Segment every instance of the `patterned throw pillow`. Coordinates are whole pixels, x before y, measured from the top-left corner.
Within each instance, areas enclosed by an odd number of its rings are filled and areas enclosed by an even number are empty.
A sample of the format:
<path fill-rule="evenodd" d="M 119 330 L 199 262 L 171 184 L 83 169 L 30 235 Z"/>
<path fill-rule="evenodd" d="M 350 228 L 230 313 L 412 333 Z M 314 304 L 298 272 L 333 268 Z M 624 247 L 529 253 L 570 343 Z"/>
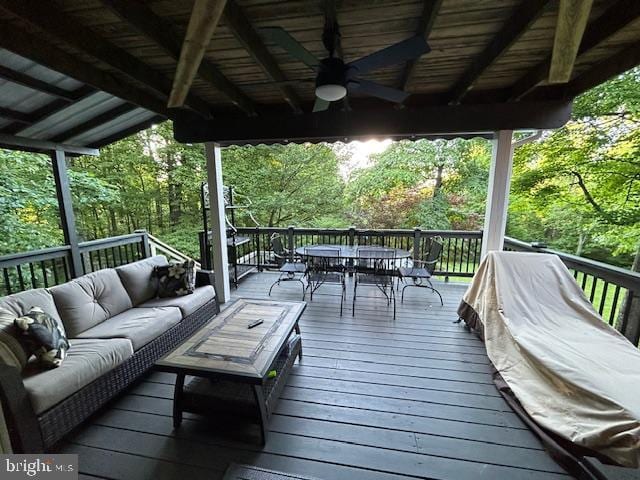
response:
<path fill-rule="evenodd" d="M 13 312 L 0 308 L 0 363 L 18 368 L 21 372 L 25 367 L 31 354 L 29 345 L 23 340 L 21 332 L 16 326 L 14 322 L 17 317 Z"/>
<path fill-rule="evenodd" d="M 193 293 L 195 289 L 195 262 L 191 260 L 180 263 L 172 263 L 166 266 L 156 266 L 154 269 L 154 276 L 157 281 L 157 296 L 161 298 L 176 297 Z"/>
<path fill-rule="evenodd" d="M 66 356 L 66 351 L 70 348 L 63 325 L 38 307 L 34 307 L 25 315 L 15 319 L 15 325 L 22 333 L 22 337 L 30 347 L 32 352 L 38 359 L 41 364 L 50 368 L 59 367 Z"/>

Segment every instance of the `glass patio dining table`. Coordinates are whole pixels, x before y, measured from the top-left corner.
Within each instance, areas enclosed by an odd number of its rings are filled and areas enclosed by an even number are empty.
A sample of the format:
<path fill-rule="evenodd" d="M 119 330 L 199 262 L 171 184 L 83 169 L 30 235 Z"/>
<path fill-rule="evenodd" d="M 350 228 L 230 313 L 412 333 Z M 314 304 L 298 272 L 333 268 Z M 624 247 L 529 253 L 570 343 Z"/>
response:
<path fill-rule="evenodd" d="M 329 244 L 323 244 L 321 245 L 311 245 L 299 247 L 295 249 L 295 253 L 302 257 L 337 258 L 348 260 L 354 260 L 360 258 L 359 250 L 366 250 L 368 259 L 375 258 L 375 250 L 380 250 L 381 254 L 380 259 L 389 258 L 389 252 L 394 251 L 392 257 L 397 260 L 408 258 L 412 255 L 409 251 L 403 249 L 387 247 L 362 245 L 356 246 Z M 336 250 L 339 250 L 339 254 L 336 257 Z"/>

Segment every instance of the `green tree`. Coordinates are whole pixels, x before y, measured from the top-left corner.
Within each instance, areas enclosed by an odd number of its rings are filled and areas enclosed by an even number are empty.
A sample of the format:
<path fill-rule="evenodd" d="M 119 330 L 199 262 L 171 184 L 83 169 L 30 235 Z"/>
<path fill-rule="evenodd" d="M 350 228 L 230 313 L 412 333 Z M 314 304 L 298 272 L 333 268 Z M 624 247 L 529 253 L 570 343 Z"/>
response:
<path fill-rule="evenodd" d="M 326 222 L 328 218 L 341 215 L 343 207 L 343 182 L 339 175 L 339 163 L 335 153 L 326 145 L 301 144 L 247 147 L 228 147 L 223 150 L 223 177 L 226 185 L 232 186 L 241 196 L 239 202 L 251 200 L 252 204 L 250 208 L 255 217 L 262 226 L 286 226 L 290 224 L 301 226 L 315 226 L 320 222 Z M 237 216 L 240 225 L 253 225 L 246 212 L 238 209 Z"/>

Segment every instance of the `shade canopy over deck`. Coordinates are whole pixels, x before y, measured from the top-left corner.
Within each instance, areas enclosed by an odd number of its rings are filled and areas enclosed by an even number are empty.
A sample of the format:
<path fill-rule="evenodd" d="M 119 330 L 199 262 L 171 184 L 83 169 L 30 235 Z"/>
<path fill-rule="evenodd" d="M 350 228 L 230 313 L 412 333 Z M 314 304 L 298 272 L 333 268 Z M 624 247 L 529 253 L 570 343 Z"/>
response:
<path fill-rule="evenodd" d="M 252 143 L 304 140 L 321 141 L 377 135 L 411 138 L 434 135 L 484 133 L 504 129 L 559 127 L 568 119 L 572 97 L 640 63 L 640 3 L 632 0 L 568 2 L 552 0 L 504 0 L 496 3 L 465 0 L 296 1 L 214 0 L 182 1 L 68 0 L 3 0 L 0 4 L 0 130 L 3 144 L 9 145 L 8 135 L 93 147 L 103 146 L 163 119 L 174 117 L 177 139 L 187 142 Z M 387 101 L 349 93 L 349 112 L 338 102 L 325 112 L 312 113 L 315 72 L 267 39 L 263 27 L 283 27 L 317 58 L 327 57 L 321 40 L 326 11 L 340 23 L 340 44 L 344 61 L 351 61 L 417 34 L 426 37 L 432 50 L 417 60 L 373 71 L 363 78 L 411 92 L 402 109 Z M 209 26 L 188 36 L 189 45 L 203 45 L 202 61 L 182 44 L 190 21 Z M 171 95 L 183 96 L 183 108 L 171 109 L 167 107 Z"/>

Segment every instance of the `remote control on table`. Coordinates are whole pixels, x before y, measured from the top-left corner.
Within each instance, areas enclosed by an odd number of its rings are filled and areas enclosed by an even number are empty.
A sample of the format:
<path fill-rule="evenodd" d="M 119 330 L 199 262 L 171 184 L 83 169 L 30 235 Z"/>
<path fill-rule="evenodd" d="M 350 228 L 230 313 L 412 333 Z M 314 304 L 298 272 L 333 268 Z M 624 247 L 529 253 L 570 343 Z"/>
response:
<path fill-rule="evenodd" d="M 265 321 L 262 319 L 258 319 L 254 321 L 250 322 L 247 328 L 250 329 L 251 329 L 263 323 Z"/>

